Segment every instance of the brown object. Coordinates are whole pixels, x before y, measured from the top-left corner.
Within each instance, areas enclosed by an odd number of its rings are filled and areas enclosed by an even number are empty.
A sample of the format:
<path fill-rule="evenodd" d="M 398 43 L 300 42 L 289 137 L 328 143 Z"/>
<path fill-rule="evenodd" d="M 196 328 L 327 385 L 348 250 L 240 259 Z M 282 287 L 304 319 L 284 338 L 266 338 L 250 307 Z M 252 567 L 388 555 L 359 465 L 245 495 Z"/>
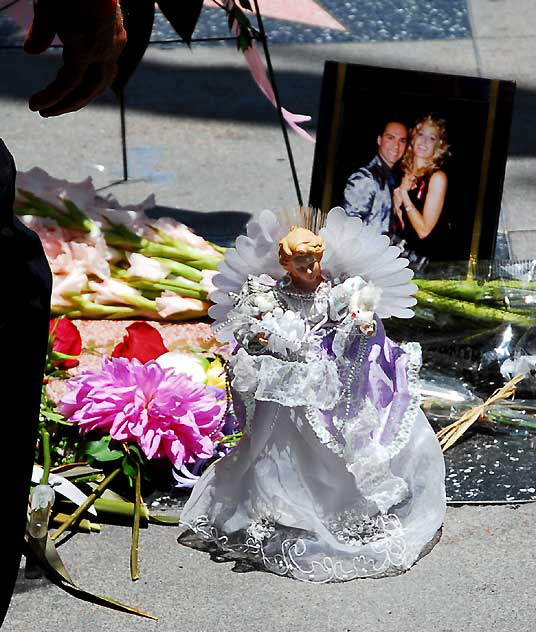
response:
<path fill-rule="evenodd" d="M 484 420 L 487 408 L 498 401 L 507 399 L 515 394 L 516 386 L 525 376 L 520 373 L 511 379 L 501 388 L 496 390 L 486 401 L 479 405 L 470 409 L 465 413 L 456 421 L 442 429 L 436 433 L 444 452 L 455 443 L 473 424 Z"/>
<path fill-rule="evenodd" d="M 24 51 L 30 54 L 39 54 L 48 49 L 57 34 L 63 45 L 63 64 L 53 82 L 30 98 L 29 107 L 44 117 L 54 116 L 81 109 L 105 91 L 112 83 L 117 72 L 117 61 L 126 43 L 126 35 L 119 6 L 116 0 L 35 0 L 34 5 L 34 18 L 24 42 Z"/>

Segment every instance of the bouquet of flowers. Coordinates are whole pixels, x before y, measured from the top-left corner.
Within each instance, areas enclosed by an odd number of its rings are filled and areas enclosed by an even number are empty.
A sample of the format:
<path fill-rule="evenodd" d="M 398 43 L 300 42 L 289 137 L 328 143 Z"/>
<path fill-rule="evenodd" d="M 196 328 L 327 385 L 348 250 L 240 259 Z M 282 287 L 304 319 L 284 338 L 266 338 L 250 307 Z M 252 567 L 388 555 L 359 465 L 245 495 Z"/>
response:
<path fill-rule="evenodd" d="M 227 397 L 223 356 L 208 347 L 203 350 L 169 349 L 158 329 L 146 322 L 138 321 L 126 326 L 125 335 L 98 365 L 96 345 L 84 341 L 75 323 L 64 317 L 52 319 L 50 326 L 49 349 L 43 391 L 36 462 L 34 469 L 28 539 L 50 576 L 59 566 L 54 541 L 68 529 L 100 531 L 96 518 L 108 515 L 120 516 L 132 522 L 131 579 L 139 579 L 137 551 L 140 527 L 149 523 L 178 525 L 177 516 L 152 514 L 143 501 L 142 492 L 152 489 L 153 462 L 169 472 L 169 484 L 181 488 L 191 488 L 205 466 L 228 452 L 240 437 Z M 58 584 L 67 583 L 84 598 L 87 593 L 58 575 Z M 49 520 L 60 526 L 49 535 Z M 107 606 L 109 599 L 92 595 Z M 46 550 L 37 543 L 47 538 Z M 169 340 L 169 329 L 177 326 L 168 324 L 165 335 Z M 121 610 L 134 611 L 128 607 L 119 604 Z M 112 482 L 121 495 L 109 488 Z M 107 324 L 123 328 L 119 323 Z M 123 477 L 123 485 L 115 485 Z M 98 323 L 85 323 L 89 327 Z"/>
<path fill-rule="evenodd" d="M 53 274 L 52 310 L 55 315 L 64 314 L 70 318 L 128 319 L 143 318 L 154 320 L 187 320 L 205 316 L 209 305 L 207 298 L 212 286 L 211 280 L 222 257 L 223 249 L 208 242 L 172 218 L 150 219 L 144 211 L 154 206 L 154 195 L 137 206 L 122 206 L 111 196 L 104 198 L 97 195 L 90 177 L 79 184 L 53 178 L 39 168 L 17 174 L 17 193 L 15 211 L 26 225 L 37 233 L 41 239 Z"/>

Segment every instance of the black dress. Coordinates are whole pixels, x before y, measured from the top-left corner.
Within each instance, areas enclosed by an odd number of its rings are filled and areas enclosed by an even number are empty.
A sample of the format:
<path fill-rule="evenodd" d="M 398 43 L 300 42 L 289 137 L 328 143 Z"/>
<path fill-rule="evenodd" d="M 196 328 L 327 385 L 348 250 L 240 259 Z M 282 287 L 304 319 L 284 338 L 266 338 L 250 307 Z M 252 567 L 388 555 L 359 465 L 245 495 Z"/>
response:
<path fill-rule="evenodd" d="M 448 235 L 449 229 L 446 208 L 444 207 L 435 226 L 427 237 L 420 239 L 408 216 L 406 214 L 405 223 L 405 238 L 408 250 L 412 252 L 419 258 L 431 259 L 438 261 L 448 259 L 449 246 L 448 241 Z M 408 194 L 414 207 L 422 214 L 429 188 L 430 177 L 434 174 L 430 174 L 420 178 L 416 182 L 416 186 L 409 190 Z"/>
<path fill-rule="evenodd" d="M 4 510 L 2 525 L 2 541 L 4 545 L 2 560 L 2 587 L 0 591 L 0 626 L 3 621 L 9 605 L 19 567 L 25 531 L 29 486 L 34 459 L 44 366 L 47 346 L 52 276 L 39 238 L 13 215 L 16 170 L 13 157 L 0 139 L 0 249 L 3 297 L 0 318 L 0 346 L 2 354 L 3 375 L 0 379 L 0 396 L 2 420 L 2 499 Z"/>

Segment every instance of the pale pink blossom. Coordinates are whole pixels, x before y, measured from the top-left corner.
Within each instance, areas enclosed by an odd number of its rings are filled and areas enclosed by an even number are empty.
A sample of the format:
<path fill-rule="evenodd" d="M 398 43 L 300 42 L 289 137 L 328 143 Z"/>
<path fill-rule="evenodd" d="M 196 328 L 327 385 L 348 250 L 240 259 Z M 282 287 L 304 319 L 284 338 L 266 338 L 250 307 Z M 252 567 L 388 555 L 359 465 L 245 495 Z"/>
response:
<path fill-rule="evenodd" d="M 127 253 L 127 257 L 130 264 L 127 272 L 132 276 L 144 278 L 153 281 L 157 281 L 165 279 L 168 275 L 169 271 L 164 265 L 155 259 L 147 257 L 138 253 Z"/>
<path fill-rule="evenodd" d="M 220 254 L 203 238 L 195 233 L 188 227 L 172 218 L 166 217 L 162 217 L 151 221 L 151 228 L 161 231 L 176 241 L 182 242 L 204 254 L 211 256 L 220 256 Z M 157 241 L 162 241 L 161 237 L 155 231 L 153 238 Z"/>
<path fill-rule="evenodd" d="M 72 306 L 73 304 L 68 295 L 71 294 L 79 294 L 84 290 L 87 285 L 88 279 L 81 265 L 73 265 L 67 274 L 62 275 L 58 274 L 53 274 L 53 285 L 51 303 L 53 306 L 64 307 Z"/>
<path fill-rule="evenodd" d="M 106 246 L 102 247 L 93 246 L 82 242 L 71 241 L 63 243 L 62 248 L 62 253 L 55 258 L 48 261 L 54 274 L 66 274 L 76 263 L 89 276 L 96 276 L 101 279 L 105 279 L 111 276 L 110 268 L 107 259 L 110 255 Z"/>
<path fill-rule="evenodd" d="M 162 296 L 155 298 L 157 312 L 162 318 L 166 318 L 170 316 L 187 312 L 193 312 L 192 316 L 206 314 L 207 308 L 208 306 L 206 302 L 196 299 L 182 297 L 171 292 L 164 292 Z"/>
<path fill-rule="evenodd" d="M 211 292 L 216 291 L 216 288 L 212 281 L 214 277 L 219 272 L 216 270 L 201 270 L 202 278 L 200 282 L 201 287 L 209 296 Z"/>
<path fill-rule="evenodd" d="M 73 202 L 77 207 L 83 211 L 93 205 L 95 197 L 95 190 L 90 176 L 81 182 L 75 183 L 62 179 L 58 179 L 51 176 L 45 171 L 39 167 L 35 167 L 26 172 L 17 172 L 16 181 L 17 197 L 18 203 L 24 204 L 24 199 L 18 191 L 21 190 L 29 191 L 41 199 L 58 208 L 63 209 L 63 200 L 67 199 Z"/>
<path fill-rule="evenodd" d="M 90 290 L 95 293 L 92 297 L 93 301 L 102 305 L 116 305 L 117 303 L 130 304 L 132 299 L 141 296 L 141 292 L 138 290 L 123 282 L 112 278 L 108 278 L 99 282 L 93 281 L 89 281 L 88 285 Z"/>

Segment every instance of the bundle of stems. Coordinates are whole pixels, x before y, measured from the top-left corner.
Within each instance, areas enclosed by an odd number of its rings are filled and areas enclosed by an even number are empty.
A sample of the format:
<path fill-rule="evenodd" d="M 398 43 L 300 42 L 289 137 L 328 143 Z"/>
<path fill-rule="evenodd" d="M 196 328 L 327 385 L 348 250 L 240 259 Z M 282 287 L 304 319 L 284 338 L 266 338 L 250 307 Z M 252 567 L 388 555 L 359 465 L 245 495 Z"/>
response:
<path fill-rule="evenodd" d="M 54 273 L 53 313 L 66 315 L 70 318 L 97 318 L 101 319 L 144 318 L 159 320 L 187 320 L 205 316 L 209 305 L 207 290 L 210 286 L 210 276 L 223 258 L 222 249 L 196 236 L 187 243 L 180 235 L 189 235 L 188 229 L 173 220 L 169 219 L 170 233 L 164 231 L 140 210 L 133 220 L 132 213 L 124 216 L 129 225 L 111 221 L 103 211 L 99 217 L 98 209 L 91 210 L 94 220 L 71 200 L 63 199 L 56 205 L 51 204 L 29 191 L 19 189 L 15 212 L 19 215 L 46 218 L 49 223 L 42 226 L 34 220 L 30 226 L 42 236 L 50 265 Z M 58 257 L 57 248 L 46 248 L 47 232 L 51 221 L 67 231 Z M 88 261 L 76 261 L 81 252 L 88 253 Z M 99 270 L 92 269 L 89 261 L 99 261 Z M 72 258 L 70 267 L 63 260 L 68 254 Z M 103 246 L 106 251 L 105 259 L 109 263 L 103 263 Z M 175 234 L 171 234 L 176 227 L 180 228 Z M 84 246 L 75 250 L 76 244 Z M 134 265 L 132 256 L 137 257 Z"/>

